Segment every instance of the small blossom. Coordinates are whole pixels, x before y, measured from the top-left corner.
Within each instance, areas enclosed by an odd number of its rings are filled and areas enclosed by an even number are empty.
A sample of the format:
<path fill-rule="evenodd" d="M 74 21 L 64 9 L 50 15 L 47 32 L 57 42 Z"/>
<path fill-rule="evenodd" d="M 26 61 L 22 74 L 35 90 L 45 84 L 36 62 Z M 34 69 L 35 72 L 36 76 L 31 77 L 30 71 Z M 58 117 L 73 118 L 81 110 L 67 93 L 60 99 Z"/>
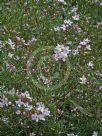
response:
<path fill-rule="evenodd" d="M 67 27 L 66 26 L 65 24 L 62 24 L 60 28 L 64 31 L 65 31 Z"/>
<path fill-rule="evenodd" d="M 98 133 L 94 131 L 92 136 L 98 136 Z"/>
<path fill-rule="evenodd" d="M 102 90 L 102 84 L 100 87 L 99 85 L 99 90 Z"/>
<path fill-rule="evenodd" d="M 32 120 L 33 120 L 37 122 L 40 120 L 38 114 L 36 113 L 31 115 Z"/>
<path fill-rule="evenodd" d="M 59 114 L 63 114 L 65 112 L 63 110 L 59 109 L 57 109 L 57 113 Z"/>
<path fill-rule="evenodd" d="M 27 45 L 30 45 L 36 42 L 38 40 L 34 37 L 32 37 L 32 39 L 28 41 Z"/>
<path fill-rule="evenodd" d="M 50 114 L 50 112 L 48 108 L 47 107 L 46 109 L 44 104 L 40 102 L 40 103 L 35 104 L 37 105 L 37 108 L 36 109 L 41 112 L 43 112 L 41 113 L 45 116 L 49 116 Z"/>
<path fill-rule="evenodd" d="M 19 111 L 18 109 L 16 112 L 17 115 L 20 115 L 21 113 L 20 109 Z"/>
<path fill-rule="evenodd" d="M 73 50 L 72 49 L 72 53 L 75 57 L 75 55 L 79 54 L 78 48 Z"/>
<path fill-rule="evenodd" d="M 57 62 L 59 60 L 66 61 L 66 59 L 70 51 L 68 46 L 66 47 L 63 46 L 65 45 L 60 45 L 58 44 L 55 49 L 54 52 L 54 58 Z"/>
<path fill-rule="evenodd" d="M 6 67 L 10 72 L 14 72 L 16 69 L 16 67 L 12 64 L 8 64 L 7 62 Z"/>
<path fill-rule="evenodd" d="M 12 58 L 14 54 L 10 53 L 8 53 L 8 55 L 11 59 Z"/>
<path fill-rule="evenodd" d="M 92 69 L 94 65 L 92 61 L 89 61 L 88 65 L 87 63 L 88 67 L 92 67 Z"/>
<path fill-rule="evenodd" d="M 102 24 L 102 20 L 101 22 L 97 22 L 97 26 L 96 24 L 97 30 Z"/>
<path fill-rule="evenodd" d="M 41 103 L 37 103 L 36 106 L 36 110 L 40 112 L 40 114 L 35 113 L 31 115 L 32 120 L 36 121 L 37 123 L 39 120 L 43 120 L 44 122 L 45 118 L 45 117 L 50 116 L 50 112 L 48 108 L 46 108 L 44 104 L 40 102 Z"/>
<path fill-rule="evenodd" d="M 73 23 L 69 18 L 68 20 L 64 20 L 64 23 L 67 27 L 72 25 Z"/>
<path fill-rule="evenodd" d="M 79 83 L 83 84 L 86 84 L 87 83 L 87 79 L 84 74 L 81 79 L 80 77 L 81 82 Z"/>
<path fill-rule="evenodd" d="M 54 31 L 60 31 L 60 27 L 58 26 L 56 27 L 54 27 Z"/>
<path fill-rule="evenodd" d="M 36 135 L 33 131 L 32 134 L 31 132 L 29 136 L 36 136 Z"/>
<path fill-rule="evenodd" d="M 22 99 L 19 99 L 16 101 L 15 102 L 18 107 L 24 106 L 22 105 L 25 105 L 23 101 L 20 100 Z"/>
<path fill-rule="evenodd" d="M 15 43 L 11 41 L 13 40 L 9 39 L 8 39 L 7 43 L 11 46 L 12 49 L 15 49 Z"/>
<path fill-rule="evenodd" d="M 77 25 L 73 25 L 73 27 L 77 32 L 81 32 L 83 30 Z"/>
<path fill-rule="evenodd" d="M 81 18 L 80 17 L 79 15 L 75 15 L 71 17 L 73 18 L 73 19 L 77 21 Z"/>
<path fill-rule="evenodd" d="M 87 38 L 85 39 L 79 43 L 81 44 L 79 45 L 86 45 L 91 41 Z"/>
<path fill-rule="evenodd" d="M 0 97 L 0 106 L 1 108 L 6 107 L 8 107 L 10 104 L 11 106 L 11 104 L 8 99 L 8 97 L 7 99 L 4 95 L 1 99 Z"/>
<path fill-rule="evenodd" d="M 87 44 L 86 49 L 90 51 L 91 49 L 90 45 L 88 45 Z"/>
<path fill-rule="evenodd" d="M 102 2 L 101 1 L 100 6 L 102 6 Z"/>
<path fill-rule="evenodd" d="M 41 76 L 41 78 L 44 84 L 48 86 L 48 88 L 51 84 L 52 86 L 52 84 L 51 80 L 50 80 L 43 76 Z"/>
<path fill-rule="evenodd" d="M 68 4 L 63 0 L 59 0 L 57 1 L 65 5 Z"/>
<path fill-rule="evenodd" d="M 0 120 L 2 120 L 6 125 L 9 121 L 9 118 L 2 116 L 4 117 L 0 118 Z"/>

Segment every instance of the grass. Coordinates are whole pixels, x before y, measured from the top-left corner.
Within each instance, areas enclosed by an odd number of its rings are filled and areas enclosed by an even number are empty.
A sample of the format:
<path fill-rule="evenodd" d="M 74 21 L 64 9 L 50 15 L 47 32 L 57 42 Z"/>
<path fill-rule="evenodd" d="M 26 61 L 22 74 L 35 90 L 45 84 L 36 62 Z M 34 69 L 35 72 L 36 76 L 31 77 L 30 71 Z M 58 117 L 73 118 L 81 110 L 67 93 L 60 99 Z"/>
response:
<path fill-rule="evenodd" d="M 1 92 L 0 102 L 4 95 L 9 99 L 14 105 L 17 98 L 18 97 L 14 94 L 18 89 L 20 93 L 23 92 L 28 91 L 33 99 L 33 105 L 36 105 L 37 102 L 43 102 L 50 111 L 50 116 L 44 121 L 41 120 L 37 122 L 32 120 L 27 116 L 23 115 L 17 115 L 15 112 L 18 110 L 13 106 L 6 106 L 2 107 L 0 103 L 0 136 L 29 136 L 33 132 L 38 136 L 65 136 L 72 133 L 79 136 L 92 136 L 94 131 L 98 133 L 98 136 L 102 136 L 102 119 L 101 110 L 102 106 L 101 102 L 102 90 L 102 43 L 102 24 L 96 24 L 102 21 L 102 6 L 100 6 L 100 1 L 94 2 L 90 0 L 66 0 L 67 5 L 64 5 L 56 0 L 41 0 L 38 2 L 31 0 L 27 1 L 27 0 L 16 1 L 12 0 L 0 0 L 0 42 L 1 40 L 0 49 L 0 94 Z M 55 61 L 53 58 L 53 52 L 55 47 L 59 44 L 64 44 L 64 46 L 69 46 L 71 52 L 77 49 L 77 47 L 81 41 L 86 38 L 90 39 L 90 44 L 91 50 L 87 50 L 82 46 L 79 50 L 78 55 L 73 55 L 73 53 L 69 54 L 66 62 L 60 61 Z M 63 23 L 63 21 L 69 19 L 73 22 L 73 26 L 68 27 L 65 31 L 63 30 L 55 31 L 54 28 L 58 26 L 60 27 Z M 41 73 L 49 79 L 53 80 L 52 85 L 48 86 L 44 84 L 40 78 Z M 76 7 L 78 6 L 76 13 L 80 15 L 80 19 L 77 21 L 72 19 L 73 13 L 71 13 L 71 9 L 75 6 Z M 87 84 L 80 84 L 80 79 L 84 74 L 87 79 Z M 79 26 L 82 31 L 80 32 L 76 31 L 74 25 Z M 87 65 L 91 60 L 93 63 L 93 67 Z M 38 40 L 31 42 L 32 37 L 34 37 Z M 13 44 L 9 43 L 8 39 L 12 40 Z M 22 111 L 26 112 L 25 109 L 21 109 Z M 27 42 L 30 42 L 27 46 Z"/>

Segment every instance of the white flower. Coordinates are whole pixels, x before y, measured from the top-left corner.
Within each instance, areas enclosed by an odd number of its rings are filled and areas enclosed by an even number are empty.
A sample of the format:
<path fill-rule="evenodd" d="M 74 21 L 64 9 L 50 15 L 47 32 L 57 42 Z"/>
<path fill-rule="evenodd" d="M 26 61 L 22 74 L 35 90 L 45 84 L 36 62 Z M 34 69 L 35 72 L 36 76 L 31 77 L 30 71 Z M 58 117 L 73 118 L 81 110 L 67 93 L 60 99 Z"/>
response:
<path fill-rule="evenodd" d="M 66 47 L 63 46 L 65 45 L 60 45 L 58 44 L 55 49 L 54 52 L 54 58 L 57 62 L 59 60 L 66 61 L 66 59 L 70 51 L 68 46 Z"/>
<path fill-rule="evenodd" d="M 20 43 L 26 44 L 24 38 L 22 38 L 18 36 L 16 36 L 17 41 L 22 42 Z"/>
<path fill-rule="evenodd" d="M 94 65 L 92 61 L 89 61 L 88 65 L 87 63 L 88 67 L 92 67 L 93 69 L 93 65 Z"/>
<path fill-rule="evenodd" d="M 60 2 L 65 5 L 68 4 L 63 0 L 58 0 L 58 2 Z"/>
<path fill-rule="evenodd" d="M 36 109 L 41 112 L 43 112 L 41 113 L 45 116 L 49 116 L 50 114 L 50 112 L 48 108 L 47 107 L 46 109 L 44 104 L 40 102 L 40 103 L 35 104 L 37 105 L 37 108 Z"/>
<path fill-rule="evenodd" d="M 36 135 L 33 131 L 32 134 L 31 132 L 29 136 L 36 136 Z"/>
<path fill-rule="evenodd" d="M 62 24 L 60 28 L 64 31 L 66 30 L 66 25 L 64 24 Z"/>
<path fill-rule="evenodd" d="M 79 54 L 78 47 L 76 50 L 75 48 L 72 52 L 73 55 L 75 55 Z"/>
<path fill-rule="evenodd" d="M 68 28 L 66 27 L 72 26 L 73 22 L 69 19 L 68 20 L 64 20 L 64 23 L 60 26 L 54 27 L 54 30 L 56 31 L 63 30 L 64 31 Z"/>
<path fill-rule="evenodd" d="M 30 97 L 30 95 L 28 91 L 24 92 L 23 91 L 20 95 L 17 91 L 16 95 L 20 98 L 25 98 L 29 99 L 30 102 L 32 102 L 32 97 Z"/>
<path fill-rule="evenodd" d="M 32 120 L 33 120 L 37 122 L 40 120 L 41 120 L 45 121 L 45 116 L 42 114 L 38 114 L 36 113 L 31 115 Z"/>
<path fill-rule="evenodd" d="M 1 98 L 0 99 L 0 107 L 3 108 L 3 107 L 7 107 L 12 103 L 10 102 L 9 102 L 7 98 L 4 96 Z"/>
<path fill-rule="evenodd" d="M 58 26 L 56 27 L 54 27 L 55 32 L 56 31 L 60 31 L 60 27 Z"/>
<path fill-rule="evenodd" d="M 37 123 L 39 120 L 39 115 L 38 117 L 37 113 L 31 115 L 32 120 L 36 121 Z"/>
<path fill-rule="evenodd" d="M 12 58 L 14 54 L 10 53 L 8 53 L 8 55 L 11 59 Z"/>
<path fill-rule="evenodd" d="M 72 25 L 73 23 L 69 18 L 68 20 L 64 20 L 64 23 L 67 27 Z"/>
<path fill-rule="evenodd" d="M 86 49 L 90 51 L 91 49 L 90 45 L 88 45 L 87 44 Z"/>
<path fill-rule="evenodd" d="M 28 103 L 29 102 L 24 102 L 20 99 L 16 100 L 18 101 L 15 101 L 17 106 L 20 107 L 24 106 L 22 107 L 24 107 L 26 111 L 29 111 L 33 109 L 33 106 Z"/>
<path fill-rule="evenodd" d="M 39 120 L 45 121 L 45 116 L 43 114 L 39 114 L 38 116 Z"/>
<path fill-rule="evenodd" d="M 15 49 L 15 43 L 11 41 L 13 40 L 9 39 L 8 39 L 7 43 L 11 46 L 12 49 Z"/>
<path fill-rule="evenodd" d="M 41 102 L 40 102 L 36 104 L 36 110 L 41 113 L 38 113 L 40 114 L 35 113 L 31 115 L 32 120 L 36 121 L 37 123 L 40 119 L 41 120 L 45 121 L 45 117 L 50 116 L 50 112 L 48 108 L 46 108 L 44 104 Z"/>
<path fill-rule="evenodd" d="M 102 2 L 101 1 L 100 6 L 102 6 Z"/>
<path fill-rule="evenodd" d="M 36 42 L 38 40 L 34 37 L 32 37 L 32 39 L 28 41 L 27 45 L 30 45 Z"/>
<path fill-rule="evenodd" d="M 17 115 L 20 115 L 21 113 L 20 109 L 19 111 L 18 109 L 16 112 Z"/>
<path fill-rule="evenodd" d="M 73 133 L 71 134 L 67 134 L 67 136 L 76 136 L 78 135 L 74 135 Z"/>
<path fill-rule="evenodd" d="M 83 84 L 86 84 L 87 83 L 87 79 L 84 74 L 81 79 L 80 77 L 81 82 L 79 83 Z"/>
<path fill-rule="evenodd" d="M 98 133 L 94 131 L 92 136 L 98 136 Z"/>
<path fill-rule="evenodd" d="M 50 80 L 43 76 L 41 76 L 41 78 L 44 84 L 48 86 L 48 87 L 52 84 L 51 80 Z"/>
<path fill-rule="evenodd" d="M 8 64 L 7 62 L 6 66 L 9 71 L 12 72 L 16 70 L 16 67 L 12 64 Z"/>
<path fill-rule="evenodd" d="M 25 103 L 25 110 L 29 111 L 33 109 L 33 106 L 28 103 Z"/>
<path fill-rule="evenodd" d="M 76 31 L 77 29 L 77 33 L 78 31 L 79 33 L 83 30 L 79 27 L 81 26 L 75 25 L 73 25 L 73 27 Z"/>
<path fill-rule="evenodd" d="M 86 45 L 91 41 L 87 38 L 85 39 L 79 43 L 82 45 Z"/>
<path fill-rule="evenodd" d="M 14 102 L 16 103 L 18 107 L 20 107 L 24 105 L 24 102 L 21 101 L 21 99 L 19 99 L 16 101 Z"/>
<path fill-rule="evenodd" d="M 9 118 L 2 116 L 4 117 L 0 118 L 0 120 L 2 120 L 6 125 L 9 121 Z"/>
<path fill-rule="evenodd" d="M 102 20 L 101 22 L 97 22 L 97 25 L 96 26 L 98 30 L 98 27 L 102 25 Z"/>
<path fill-rule="evenodd" d="M 79 15 L 75 15 L 71 17 L 73 18 L 73 19 L 77 21 L 81 18 L 80 17 Z"/>
<path fill-rule="evenodd" d="M 102 88 L 102 84 L 100 87 L 99 85 L 99 90 L 101 90 Z"/>

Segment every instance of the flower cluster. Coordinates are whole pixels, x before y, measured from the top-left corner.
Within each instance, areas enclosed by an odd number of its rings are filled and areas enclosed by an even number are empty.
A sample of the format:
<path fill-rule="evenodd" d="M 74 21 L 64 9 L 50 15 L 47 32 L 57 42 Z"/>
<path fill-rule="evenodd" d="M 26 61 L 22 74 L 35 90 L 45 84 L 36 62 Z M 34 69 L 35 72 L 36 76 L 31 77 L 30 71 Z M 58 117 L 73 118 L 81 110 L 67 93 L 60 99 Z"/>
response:
<path fill-rule="evenodd" d="M 91 41 L 87 38 L 85 39 L 78 44 L 85 46 Z"/>
<path fill-rule="evenodd" d="M 85 49 L 90 51 L 91 49 L 89 42 L 90 44 L 90 40 L 87 38 L 86 38 L 81 41 L 80 42 L 78 46 L 78 48 L 84 47 Z"/>
<path fill-rule="evenodd" d="M 11 103 L 8 99 L 9 98 L 7 98 L 3 95 L 2 99 L 1 97 L 0 100 L 0 108 L 7 107 L 12 104 Z"/>
<path fill-rule="evenodd" d="M 55 60 L 58 61 L 59 60 L 66 61 L 66 57 L 67 58 L 70 51 L 69 48 L 69 46 L 66 47 L 63 45 L 58 44 L 55 49 L 54 51 L 54 55 L 53 55 Z"/>
<path fill-rule="evenodd" d="M 79 20 L 80 20 L 80 15 L 77 13 L 78 7 L 73 7 L 73 8 L 69 10 L 70 18 L 64 20 L 63 22 L 64 23 L 59 26 L 53 28 L 55 29 L 53 30 L 58 31 L 62 30 L 65 31 L 70 29 L 68 28 L 73 28 L 74 29 L 78 31 L 76 32 L 81 32 L 82 31 L 79 25 L 75 23 Z M 62 0 L 59 2 L 66 3 L 64 2 L 66 1 Z"/>
<path fill-rule="evenodd" d="M 73 24 L 73 23 L 70 19 L 66 20 L 68 19 L 64 20 L 63 24 L 60 26 L 54 27 L 55 32 L 56 31 L 63 30 L 63 31 L 67 30 L 67 28 L 72 26 Z"/>
<path fill-rule="evenodd" d="M 25 40 L 25 39 L 19 36 L 17 36 L 15 37 L 16 41 L 17 42 L 12 41 L 12 39 L 8 38 L 8 41 L 6 41 L 6 44 L 10 45 L 11 49 L 16 50 L 14 49 L 23 45 L 24 46 L 28 46 L 33 44 L 38 40 L 34 37 L 33 36 L 30 40 L 29 39 L 27 43 Z M 19 44 L 18 45 L 18 46 L 15 45 Z"/>
<path fill-rule="evenodd" d="M 98 133 L 94 131 L 92 136 L 98 136 Z"/>
<path fill-rule="evenodd" d="M 22 117 L 24 116 L 29 118 L 34 121 L 38 122 L 40 120 L 45 120 L 45 116 L 46 117 L 50 116 L 50 112 L 48 108 L 46 108 L 44 104 L 42 102 L 38 102 L 35 104 L 34 105 L 34 100 L 30 95 L 28 91 L 22 92 L 21 93 L 18 91 L 17 91 L 14 96 L 16 98 L 15 101 L 9 101 L 8 98 L 3 95 L 1 99 L 0 97 L 0 108 L 2 108 L 7 107 L 7 108 L 11 107 L 12 109 L 13 111 L 14 109 L 15 114 L 19 116 L 19 114 L 21 118 Z"/>
<path fill-rule="evenodd" d="M 32 120 L 35 120 L 37 123 L 39 120 L 43 120 L 44 122 L 45 118 L 45 117 L 50 116 L 50 112 L 48 108 L 46 108 L 44 104 L 41 102 L 40 102 L 36 104 L 36 110 L 40 113 L 38 114 L 36 113 L 32 114 L 31 118 L 32 116 Z"/>

